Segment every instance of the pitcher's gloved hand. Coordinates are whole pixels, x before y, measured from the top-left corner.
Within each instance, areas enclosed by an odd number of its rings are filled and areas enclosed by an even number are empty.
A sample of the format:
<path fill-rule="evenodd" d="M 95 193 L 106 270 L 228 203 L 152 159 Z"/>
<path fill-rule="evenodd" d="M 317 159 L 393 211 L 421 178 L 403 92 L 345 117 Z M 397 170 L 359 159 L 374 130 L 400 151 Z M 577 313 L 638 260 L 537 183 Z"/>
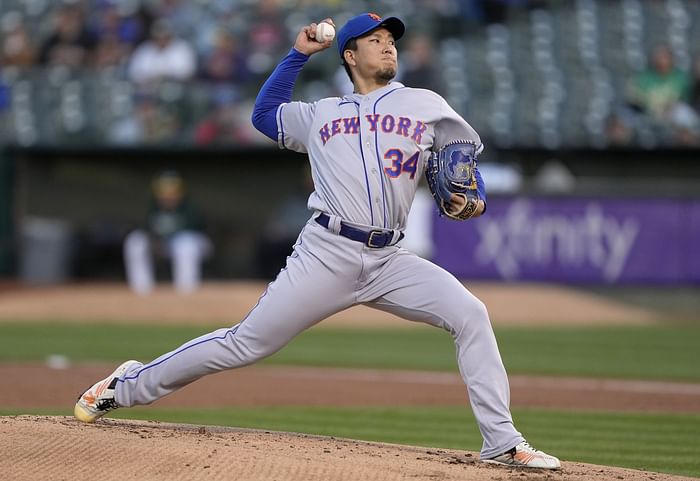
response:
<path fill-rule="evenodd" d="M 454 220 L 465 220 L 483 214 L 486 208 L 485 197 L 480 191 L 479 186 L 480 175 L 477 168 L 477 156 L 484 147 L 471 141 L 457 140 L 449 143 L 437 152 L 433 152 L 429 158 L 426 169 L 426 178 L 441 215 L 444 215 Z"/>

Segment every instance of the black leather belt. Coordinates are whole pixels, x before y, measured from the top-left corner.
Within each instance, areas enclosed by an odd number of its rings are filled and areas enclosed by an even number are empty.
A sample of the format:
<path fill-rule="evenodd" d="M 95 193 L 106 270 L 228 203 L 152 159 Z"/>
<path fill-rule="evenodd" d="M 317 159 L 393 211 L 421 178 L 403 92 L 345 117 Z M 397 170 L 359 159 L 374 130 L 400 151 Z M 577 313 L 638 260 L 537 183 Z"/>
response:
<path fill-rule="evenodd" d="M 339 234 L 349 239 L 360 242 L 371 248 L 382 248 L 391 245 L 394 237 L 394 232 L 390 230 L 373 230 L 367 231 L 353 227 L 341 221 L 341 226 Z M 322 213 L 314 219 L 325 228 L 329 227 L 330 218 L 327 214 Z M 402 240 L 404 236 L 401 232 L 396 242 Z"/>

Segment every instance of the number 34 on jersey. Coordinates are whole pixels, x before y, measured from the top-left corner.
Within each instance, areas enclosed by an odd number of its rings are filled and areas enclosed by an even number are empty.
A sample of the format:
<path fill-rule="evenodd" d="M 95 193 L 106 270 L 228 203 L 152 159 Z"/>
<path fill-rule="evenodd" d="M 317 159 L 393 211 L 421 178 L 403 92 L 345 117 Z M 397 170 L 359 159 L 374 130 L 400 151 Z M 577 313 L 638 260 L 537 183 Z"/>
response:
<path fill-rule="evenodd" d="M 415 143 L 420 143 L 422 134 L 426 131 L 427 126 L 424 122 L 416 121 L 404 116 L 396 118 L 391 115 L 372 114 L 365 116 L 370 126 L 369 131 L 397 135 L 407 138 L 411 138 Z M 407 154 L 400 149 L 390 148 L 384 154 L 384 159 L 390 162 L 390 166 L 384 168 L 385 173 L 393 179 L 404 173 L 409 175 L 410 179 L 414 179 L 418 166 L 420 151 Z M 359 117 L 350 117 L 348 118 L 339 118 L 325 124 L 319 131 L 320 138 L 324 146 L 333 137 L 339 134 L 350 135 L 359 133 Z"/>

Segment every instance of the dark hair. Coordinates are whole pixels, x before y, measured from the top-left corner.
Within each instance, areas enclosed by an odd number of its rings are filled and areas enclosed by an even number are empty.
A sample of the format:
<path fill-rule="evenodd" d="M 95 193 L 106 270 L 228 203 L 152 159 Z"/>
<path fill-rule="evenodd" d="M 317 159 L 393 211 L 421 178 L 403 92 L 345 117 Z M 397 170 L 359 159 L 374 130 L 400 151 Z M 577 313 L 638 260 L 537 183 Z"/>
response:
<path fill-rule="evenodd" d="M 342 64 L 347 74 L 351 81 L 353 81 L 349 65 L 345 62 L 344 57 L 344 51 L 347 50 L 357 51 L 357 38 L 352 38 L 348 40 L 343 50 Z"/>

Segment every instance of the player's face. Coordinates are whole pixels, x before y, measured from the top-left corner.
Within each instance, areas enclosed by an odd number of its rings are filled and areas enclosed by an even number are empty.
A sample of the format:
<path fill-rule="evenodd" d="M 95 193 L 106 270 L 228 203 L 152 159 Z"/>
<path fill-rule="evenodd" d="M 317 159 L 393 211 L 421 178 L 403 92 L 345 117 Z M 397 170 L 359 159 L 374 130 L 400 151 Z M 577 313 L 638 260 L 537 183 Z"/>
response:
<path fill-rule="evenodd" d="M 395 77 L 397 70 L 397 52 L 393 36 L 386 28 L 380 28 L 367 35 L 357 39 L 357 50 L 355 53 L 355 59 L 357 63 L 357 71 L 360 76 L 369 79 L 388 82 Z"/>

